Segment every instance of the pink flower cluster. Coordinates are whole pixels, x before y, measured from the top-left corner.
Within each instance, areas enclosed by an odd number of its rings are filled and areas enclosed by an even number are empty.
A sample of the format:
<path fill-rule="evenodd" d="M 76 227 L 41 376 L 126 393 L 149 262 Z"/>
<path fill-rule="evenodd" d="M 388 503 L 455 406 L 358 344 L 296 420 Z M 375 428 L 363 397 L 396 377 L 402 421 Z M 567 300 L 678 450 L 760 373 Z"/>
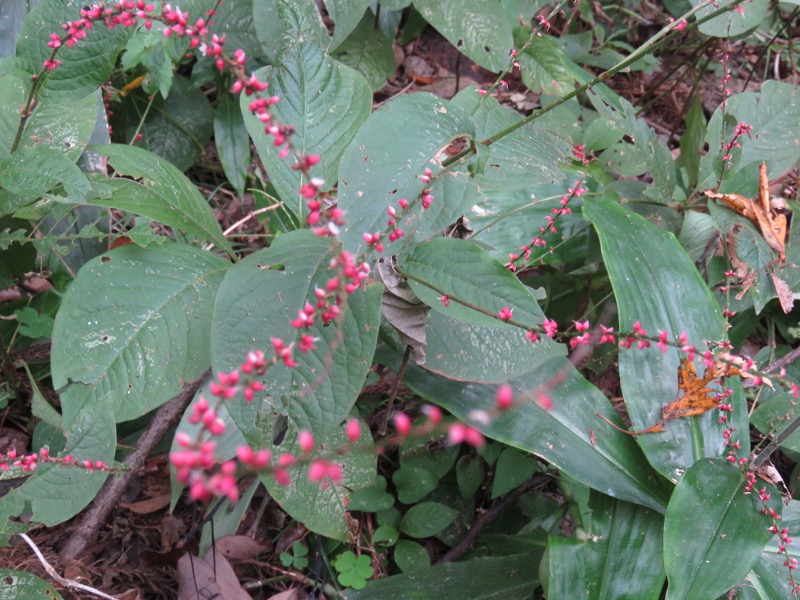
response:
<path fill-rule="evenodd" d="M 0 456 L 0 471 L 7 471 L 14 467 L 21 468 L 23 472 L 28 473 L 35 471 L 39 463 L 46 463 L 59 464 L 63 466 L 81 468 L 86 469 L 89 473 L 97 470 L 106 472 L 109 468 L 107 464 L 103 461 L 80 460 L 70 455 L 60 458 L 50 456 L 49 448 L 42 448 L 37 452 L 21 455 L 14 449 L 9 450 L 4 457 L 1 453 Z"/>

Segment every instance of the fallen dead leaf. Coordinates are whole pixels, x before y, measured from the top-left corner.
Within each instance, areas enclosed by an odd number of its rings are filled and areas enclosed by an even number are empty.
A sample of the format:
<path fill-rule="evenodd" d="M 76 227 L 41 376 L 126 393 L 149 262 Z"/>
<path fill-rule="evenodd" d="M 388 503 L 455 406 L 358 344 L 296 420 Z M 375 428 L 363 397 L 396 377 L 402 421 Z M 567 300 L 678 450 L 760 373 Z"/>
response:
<path fill-rule="evenodd" d="M 179 584 L 178 600 L 205 600 L 209 598 L 218 598 L 228 600 L 252 600 L 251 596 L 242 588 L 234 571 L 227 559 L 212 547 L 203 559 L 185 553 L 179 560 L 177 568 Z"/>

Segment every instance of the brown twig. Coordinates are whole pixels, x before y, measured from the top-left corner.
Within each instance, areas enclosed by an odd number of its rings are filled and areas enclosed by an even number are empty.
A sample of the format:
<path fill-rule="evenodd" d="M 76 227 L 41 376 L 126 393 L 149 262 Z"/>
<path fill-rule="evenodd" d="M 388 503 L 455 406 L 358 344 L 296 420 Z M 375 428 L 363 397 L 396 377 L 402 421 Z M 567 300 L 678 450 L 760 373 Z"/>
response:
<path fill-rule="evenodd" d="M 519 499 L 525 493 L 541 485 L 550 479 L 550 474 L 541 473 L 535 475 L 510 492 L 488 510 L 481 514 L 462 540 L 443 556 L 437 563 L 454 562 L 460 558 L 469 551 L 478 535 L 494 520 Z"/>
<path fill-rule="evenodd" d="M 90 539 L 95 536 L 100 527 L 105 521 L 110 513 L 118 504 L 119 500 L 136 470 L 144 465 L 147 458 L 175 421 L 180 417 L 187 406 L 211 371 L 209 368 L 201 377 L 185 384 L 180 393 L 171 399 L 161 407 L 137 442 L 137 448 L 122 463 L 129 468 L 121 476 L 110 478 L 95 498 L 93 505 L 74 529 L 70 538 L 61 552 L 59 559 L 61 564 L 78 558 L 85 549 Z"/>

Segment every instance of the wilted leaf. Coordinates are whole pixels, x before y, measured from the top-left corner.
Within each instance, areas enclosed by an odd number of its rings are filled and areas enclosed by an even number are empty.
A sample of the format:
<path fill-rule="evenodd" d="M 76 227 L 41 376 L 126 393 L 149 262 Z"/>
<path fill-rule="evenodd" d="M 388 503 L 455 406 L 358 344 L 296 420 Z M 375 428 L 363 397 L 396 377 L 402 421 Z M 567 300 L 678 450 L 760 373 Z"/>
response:
<path fill-rule="evenodd" d="M 405 279 L 396 271 L 396 257 L 392 256 L 389 260 L 382 258 L 378 260 L 374 274 L 376 279 L 385 285 L 381 305 L 381 313 L 398 332 L 404 344 L 411 347 L 415 363 L 421 365 L 425 363 L 427 342 L 425 325 L 430 308 L 421 301 L 413 291 Z"/>

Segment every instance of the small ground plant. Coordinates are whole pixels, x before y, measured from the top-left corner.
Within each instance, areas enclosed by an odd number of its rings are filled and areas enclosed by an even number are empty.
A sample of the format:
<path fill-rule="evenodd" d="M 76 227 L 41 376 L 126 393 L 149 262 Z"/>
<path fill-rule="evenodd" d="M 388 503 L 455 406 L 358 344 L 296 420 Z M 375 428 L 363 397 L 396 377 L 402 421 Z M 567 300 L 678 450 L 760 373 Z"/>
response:
<path fill-rule="evenodd" d="M 796 290 L 800 290 L 800 228 L 794 221 L 800 121 L 794 39 L 798 10 L 765 2 L 551 3 L 508 0 L 227 0 L 190 0 L 180 6 L 136 0 L 90 4 L 69 0 L 43 0 L 12 25 L 0 67 L 0 324 L 3 421 L 18 439 L 0 448 L 0 543 L 27 542 L 43 562 L 90 561 L 87 546 L 155 452 L 169 452 L 169 509 L 201 508 L 188 534 L 163 535 L 159 566 L 174 560 L 181 597 L 262 595 L 301 586 L 334 598 L 789 598 L 800 593 L 794 537 L 800 534 L 800 505 L 793 499 L 799 450 Z M 59 595 L 29 569 L 0 570 L 9 587 Z M 41 555 L 39 532 L 68 528 L 57 557 Z M 427 73 L 423 48 L 436 42 L 453 63 Z M 101 585 L 63 576 L 49 569 L 59 586 L 101 596 Z M 255 571 L 233 572 L 236 559 L 249 559 Z"/>

